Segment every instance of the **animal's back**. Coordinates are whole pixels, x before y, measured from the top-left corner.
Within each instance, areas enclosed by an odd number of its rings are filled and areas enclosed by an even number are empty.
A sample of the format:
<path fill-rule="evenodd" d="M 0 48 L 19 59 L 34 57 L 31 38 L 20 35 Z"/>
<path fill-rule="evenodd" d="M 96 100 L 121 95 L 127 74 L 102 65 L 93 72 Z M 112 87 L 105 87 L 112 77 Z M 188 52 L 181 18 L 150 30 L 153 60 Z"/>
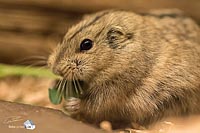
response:
<path fill-rule="evenodd" d="M 156 14 L 152 13 L 144 15 L 146 21 L 150 22 L 158 32 L 161 39 L 160 43 L 158 46 L 160 51 L 156 61 L 149 76 L 144 80 L 144 84 L 141 88 L 148 92 L 147 96 L 149 101 L 153 101 L 151 106 L 155 106 L 158 110 L 152 110 L 152 114 L 159 117 L 165 116 L 178 115 L 186 115 L 196 113 L 200 113 L 200 108 L 199 104 L 200 100 L 200 30 L 197 24 L 190 18 L 178 13 L 169 13 L 159 13 L 159 10 Z M 150 121 L 157 117 L 149 117 L 145 120 Z"/>

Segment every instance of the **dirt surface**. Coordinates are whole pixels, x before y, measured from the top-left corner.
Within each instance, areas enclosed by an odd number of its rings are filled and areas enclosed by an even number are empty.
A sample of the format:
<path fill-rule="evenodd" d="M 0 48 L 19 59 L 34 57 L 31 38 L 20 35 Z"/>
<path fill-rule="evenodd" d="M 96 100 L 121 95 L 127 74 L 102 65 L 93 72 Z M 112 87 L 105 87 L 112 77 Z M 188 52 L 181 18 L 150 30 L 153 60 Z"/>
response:
<path fill-rule="evenodd" d="M 55 108 L 57 109 L 61 107 L 58 105 L 54 105 L 49 101 L 48 92 L 48 88 L 52 87 L 54 80 L 47 78 L 40 78 L 32 76 L 9 76 L 1 78 L 0 79 L 0 100 L 15 102 L 21 103 L 28 104 L 45 107 L 54 108 Z"/>
<path fill-rule="evenodd" d="M 70 118 L 65 115 L 60 111 L 52 109 L 34 106 L 22 104 L 14 103 L 10 102 L 0 101 L 0 129 L 1 133 L 30 133 L 28 132 L 35 133 L 85 133 L 104 133 L 100 129 L 96 129 L 93 127 L 74 120 Z M 36 127 L 34 130 L 29 130 L 24 128 L 23 123 L 27 120 L 32 120 Z"/>

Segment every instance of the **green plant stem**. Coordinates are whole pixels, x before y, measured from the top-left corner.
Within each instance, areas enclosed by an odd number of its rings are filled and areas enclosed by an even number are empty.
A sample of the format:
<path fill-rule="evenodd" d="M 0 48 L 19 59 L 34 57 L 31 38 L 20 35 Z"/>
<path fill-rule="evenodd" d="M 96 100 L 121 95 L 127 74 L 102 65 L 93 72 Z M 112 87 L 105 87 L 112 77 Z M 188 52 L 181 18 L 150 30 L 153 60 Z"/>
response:
<path fill-rule="evenodd" d="M 52 78 L 55 79 L 60 77 L 55 75 L 49 70 L 44 68 L 32 67 L 22 66 L 8 65 L 4 64 L 0 64 L 0 77 L 11 76 L 11 75 L 26 76 L 44 77 Z"/>

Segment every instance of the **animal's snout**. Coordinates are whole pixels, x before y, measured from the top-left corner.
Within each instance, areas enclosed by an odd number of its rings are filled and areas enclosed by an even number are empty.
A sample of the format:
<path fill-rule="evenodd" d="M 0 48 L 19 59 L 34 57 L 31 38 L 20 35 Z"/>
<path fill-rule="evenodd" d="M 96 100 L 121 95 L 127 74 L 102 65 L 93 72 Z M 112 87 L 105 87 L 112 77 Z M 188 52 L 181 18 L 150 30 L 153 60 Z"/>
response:
<path fill-rule="evenodd" d="M 77 66 L 78 65 L 74 62 L 71 62 L 69 65 L 70 68 L 75 69 Z"/>
<path fill-rule="evenodd" d="M 83 63 L 79 60 L 75 59 L 68 59 L 66 60 L 64 62 L 64 60 L 58 64 L 52 67 L 51 68 L 53 73 L 57 75 L 59 75 L 66 78 L 71 78 L 72 75 L 76 75 L 79 71 L 80 69 L 81 71 L 81 66 L 79 66 Z"/>
<path fill-rule="evenodd" d="M 53 68 L 52 69 L 53 73 L 57 75 L 63 76 L 62 72 L 60 71 L 62 70 L 60 70 L 55 67 Z"/>
<path fill-rule="evenodd" d="M 71 60 L 68 64 L 69 64 L 69 68 L 74 70 L 75 69 L 81 64 L 81 61 L 80 61 L 76 59 L 75 60 Z"/>

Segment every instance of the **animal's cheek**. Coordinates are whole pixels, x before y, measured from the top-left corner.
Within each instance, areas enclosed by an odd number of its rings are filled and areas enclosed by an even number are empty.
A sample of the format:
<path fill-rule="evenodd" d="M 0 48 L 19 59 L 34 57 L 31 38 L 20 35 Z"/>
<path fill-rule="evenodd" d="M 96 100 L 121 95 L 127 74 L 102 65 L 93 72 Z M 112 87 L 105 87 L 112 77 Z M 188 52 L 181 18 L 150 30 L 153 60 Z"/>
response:
<path fill-rule="evenodd" d="M 80 80 L 86 81 L 92 78 L 96 72 L 95 68 L 94 68 L 91 66 L 83 66 L 78 70 L 77 77 L 79 77 Z"/>

